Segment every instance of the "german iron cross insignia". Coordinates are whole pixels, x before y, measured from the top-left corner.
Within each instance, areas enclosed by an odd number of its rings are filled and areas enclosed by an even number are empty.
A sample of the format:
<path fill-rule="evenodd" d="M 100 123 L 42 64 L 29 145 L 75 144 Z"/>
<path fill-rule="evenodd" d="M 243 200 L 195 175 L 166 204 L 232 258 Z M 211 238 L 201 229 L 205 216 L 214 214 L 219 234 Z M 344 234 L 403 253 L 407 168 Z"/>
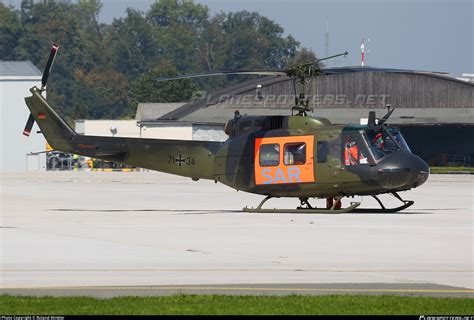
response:
<path fill-rule="evenodd" d="M 169 155 L 168 158 L 168 164 L 178 165 L 180 167 L 186 165 L 195 165 L 196 161 L 195 161 L 194 157 L 190 156 L 185 156 L 181 154 L 177 154 L 179 155 Z"/>
<path fill-rule="evenodd" d="M 175 163 L 179 166 L 181 166 L 185 164 L 186 159 L 184 158 L 183 157 L 180 153 L 176 158 L 175 156 Z"/>

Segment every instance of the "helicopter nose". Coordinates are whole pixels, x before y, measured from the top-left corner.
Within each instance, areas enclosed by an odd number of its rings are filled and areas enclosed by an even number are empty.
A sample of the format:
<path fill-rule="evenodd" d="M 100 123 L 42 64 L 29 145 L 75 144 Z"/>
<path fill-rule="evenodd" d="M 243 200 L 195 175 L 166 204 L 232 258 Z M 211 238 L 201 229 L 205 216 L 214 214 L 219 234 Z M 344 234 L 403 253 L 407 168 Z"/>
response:
<path fill-rule="evenodd" d="M 378 181 L 384 188 L 391 189 L 399 189 L 404 190 L 417 187 L 424 183 L 428 179 L 429 173 L 429 168 L 425 161 L 419 157 L 407 151 L 399 151 L 387 155 L 385 159 L 382 160 L 378 167 Z"/>

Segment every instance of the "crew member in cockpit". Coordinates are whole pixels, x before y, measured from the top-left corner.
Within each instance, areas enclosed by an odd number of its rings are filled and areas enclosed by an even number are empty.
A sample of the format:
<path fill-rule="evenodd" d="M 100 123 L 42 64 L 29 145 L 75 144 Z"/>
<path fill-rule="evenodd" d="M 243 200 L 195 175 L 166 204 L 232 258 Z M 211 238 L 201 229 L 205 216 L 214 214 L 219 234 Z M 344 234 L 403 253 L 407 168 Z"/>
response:
<path fill-rule="evenodd" d="M 380 132 L 376 134 L 372 141 L 378 148 L 383 149 L 384 149 L 385 145 L 384 137 L 383 136 L 381 132 Z"/>
<path fill-rule="evenodd" d="M 357 142 L 353 140 L 350 140 L 346 142 L 345 147 L 344 158 L 345 156 L 345 165 L 349 165 L 368 164 L 367 159 L 362 153 L 359 149 Z"/>

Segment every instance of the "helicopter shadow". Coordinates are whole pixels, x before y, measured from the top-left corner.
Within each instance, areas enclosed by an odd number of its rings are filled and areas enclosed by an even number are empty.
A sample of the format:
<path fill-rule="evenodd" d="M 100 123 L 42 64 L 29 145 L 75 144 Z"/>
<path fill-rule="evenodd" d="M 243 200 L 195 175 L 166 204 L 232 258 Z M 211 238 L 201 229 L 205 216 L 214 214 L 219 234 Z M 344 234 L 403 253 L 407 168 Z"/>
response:
<path fill-rule="evenodd" d="M 78 212 L 101 213 L 120 213 L 141 212 L 172 213 L 184 215 L 199 214 L 207 214 L 230 213 L 241 213 L 241 210 L 226 210 L 204 209 L 200 210 L 196 209 L 195 210 L 181 209 L 95 209 L 73 208 L 53 208 L 48 211 L 67 212 Z"/>
<path fill-rule="evenodd" d="M 53 208 L 48 211 L 67 212 L 79 212 L 102 213 L 122 213 L 139 212 L 162 213 L 173 213 L 177 215 L 195 215 L 216 214 L 225 213 L 229 214 L 246 213 L 242 210 L 222 209 L 98 209 L 76 208 Z M 463 208 L 425 208 L 414 211 L 383 212 L 371 212 L 368 207 L 366 212 L 364 208 L 361 208 L 356 212 L 339 213 L 338 216 L 341 215 L 430 215 L 436 213 L 432 211 L 454 211 L 463 210 Z M 274 213 L 277 214 L 300 215 L 308 215 L 304 213 Z M 336 215 L 332 213 L 322 213 L 320 214 L 313 214 L 316 215 Z"/>
<path fill-rule="evenodd" d="M 360 208 L 358 212 L 350 212 L 347 214 L 364 214 L 362 215 L 369 214 L 379 214 L 384 215 L 389 214 L 391 215 L 396 214 L 400 215 L 425 214 L 435 214 L 434 210 L 435 211 L 456 211 L 463 210 L 463 208 L 421 208 L 415 211 L 408 211 L 386 212 L 364 212 L 365 208 Z"/>
<path fill-rule="evenodd" d="M 359 209 L 362 210 L 358 212 L 350 212 L 345 214 L 354 215 L 429 215 L 433 214 L 432 212 L 420 211 L 415 211 L 405 212 L 401 211 L 397 212 L 366 212 L 362 211 L 363 209 Z"/>

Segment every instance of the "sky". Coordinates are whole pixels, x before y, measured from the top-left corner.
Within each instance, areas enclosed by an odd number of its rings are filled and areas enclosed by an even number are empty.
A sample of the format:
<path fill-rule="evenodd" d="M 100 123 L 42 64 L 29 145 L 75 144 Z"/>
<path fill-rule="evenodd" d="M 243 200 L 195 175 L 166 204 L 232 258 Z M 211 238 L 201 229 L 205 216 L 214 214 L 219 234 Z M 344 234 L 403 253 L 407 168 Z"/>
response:
<path fill-rule="evenodd" d="M 301 46 L 314 50 L 319 58 L 326 55 L 326 29 L 329 35 L 329 55 L 349 51 L 349 56 L 332 61 L 329 66 L 361 65 L 361 45 L 362 38 L 369 40 L 366 46 L 366 65 L 370 66 L 447 72 L 457 77 L 464 73 L 474 73 L 474 0 L 364 0 L 360 1 L 348 0 L 194 0 L 208 6 L 212 14 L 222 11 L 226 12 L 243 10 L 256 11 L 280 24 L 284 29 L 286 35 L 290 34 L 301 43 Z M 127 6 L 146 12 L 155 0 L 102 0 L 103 5 L 99 18 L 100 22 L 109 23 L 115 18 L 124 17 Z M 20 0 L 0 0 L 6 4 L 11 4 L 19 7 Z"/>

